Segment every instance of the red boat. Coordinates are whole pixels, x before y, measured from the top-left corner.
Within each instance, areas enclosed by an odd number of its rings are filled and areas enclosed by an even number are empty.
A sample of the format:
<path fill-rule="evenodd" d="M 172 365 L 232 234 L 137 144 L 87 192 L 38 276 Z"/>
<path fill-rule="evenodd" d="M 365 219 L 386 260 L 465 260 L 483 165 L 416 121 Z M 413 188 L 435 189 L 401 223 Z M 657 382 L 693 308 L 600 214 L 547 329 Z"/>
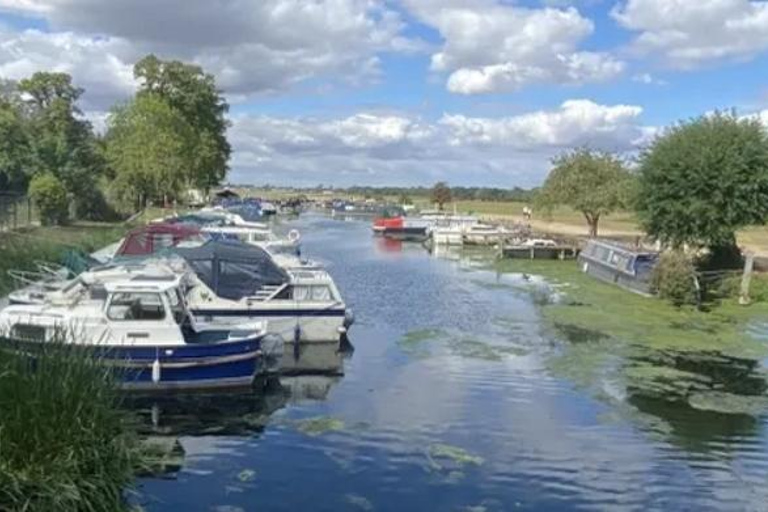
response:
<path fill-rule="evenodd" d="M 402 216 L 395 217 L 379 217 L 374 219 L 373 227 L 373 231 L 380 234 L 389 229 L 400 229 L 404 228 L 404 220 Z"/>
<path fill-rule="evenodd" d="M 199 228 L 182 224 L 175 224 L 159 223 L 157 224 L 150 224 L 135 229 L 128 233 L 119 249 L 114 256 L 129 256 L 148 255 L 160 251 L 161 249 L 175 246 L 183 241 L 198 238 L 203 239 Z"/>

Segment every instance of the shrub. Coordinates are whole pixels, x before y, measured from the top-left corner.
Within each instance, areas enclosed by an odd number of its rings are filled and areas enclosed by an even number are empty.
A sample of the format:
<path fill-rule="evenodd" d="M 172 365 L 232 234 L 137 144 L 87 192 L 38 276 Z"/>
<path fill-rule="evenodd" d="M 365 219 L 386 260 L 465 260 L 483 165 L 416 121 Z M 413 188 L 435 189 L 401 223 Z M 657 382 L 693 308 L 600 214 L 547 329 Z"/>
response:
<path fill-rule="evenodd" d="M 112 376 L 95 358 L 84 353 L 80 346 L 58 343 L 46 343 L 34 349 L 35 365 L 25 356 L 5 350 L 0 351 L 0 510 L 82 511 L 119 510 L 124 509 L 124 490 L 131 483 L 139 454 L 134 435 L 129 429 L 125 413 L 121 409 Z"/>
<path fill-rule="evenodd" d="M 55 175 L 48 173 L 35 176 L 30 183 L 29 190 L 29 194 L 40 212 L 41 222 L 45 225 L 56 225 L 65 223 L 68 217 L 68 213 L 69 203 L 66 189 L 61 181 Z"/>
<path fill-rule="evenodd" d="M 660 259 L 652 274 L 651 285 L 653 291 L 658 294 L 660 298 L 668 300 L 676 306 L 689 305 L 694 305 L 698 304 L 699 295 L 697 287 L 696 274 L 692 261 L 683 252 L 671 251 L 661 255 Z"/>

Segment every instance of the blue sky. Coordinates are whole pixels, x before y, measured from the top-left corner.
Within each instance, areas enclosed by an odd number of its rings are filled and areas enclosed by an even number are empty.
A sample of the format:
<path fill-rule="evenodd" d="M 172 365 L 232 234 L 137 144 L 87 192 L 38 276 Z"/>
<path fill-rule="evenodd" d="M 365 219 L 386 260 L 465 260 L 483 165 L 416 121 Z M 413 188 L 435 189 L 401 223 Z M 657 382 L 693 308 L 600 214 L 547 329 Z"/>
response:
<path fill-rule="evenodd" d="M 81 106 L 99 129 L 104 129 L 111 105 L 128 100 L 136 87 L 130 67 L 147 52 L 197 63 L 216 76 L 231 105 L 233 155 L 231 182 L 309 185 L 394 184 L 428 185 L 439 179 L 462 185 L 535 186 L 545 178 L 552 156 L 582 144 L 632 156 L 669 124 L 717 109 L 736 108 L 741 115 L 759 115 L 768 122 L 768 2 L 751 0 L 221 0 L 217 2 L 183 0 L 0 0 L 0 77 L 17 80 L 38 70 L 66 71 L 87 91 Z"/>

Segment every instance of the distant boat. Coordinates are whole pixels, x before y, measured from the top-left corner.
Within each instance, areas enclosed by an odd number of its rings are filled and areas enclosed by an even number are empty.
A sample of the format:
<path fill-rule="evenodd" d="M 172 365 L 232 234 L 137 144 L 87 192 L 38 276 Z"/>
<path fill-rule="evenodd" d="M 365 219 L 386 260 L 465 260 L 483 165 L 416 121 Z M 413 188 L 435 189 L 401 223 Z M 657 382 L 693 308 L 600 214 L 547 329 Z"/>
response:
<path fill-rule="evenodd" d="M 580 253 L 578 258 L 582 271 L 606 282 L 613 283 L 635 293 L 646 295 L 651 295 L 651 276 L 660 255 L 656 252 L 635 250 L 613 242 L 595 239 L 591 239 Z"/>

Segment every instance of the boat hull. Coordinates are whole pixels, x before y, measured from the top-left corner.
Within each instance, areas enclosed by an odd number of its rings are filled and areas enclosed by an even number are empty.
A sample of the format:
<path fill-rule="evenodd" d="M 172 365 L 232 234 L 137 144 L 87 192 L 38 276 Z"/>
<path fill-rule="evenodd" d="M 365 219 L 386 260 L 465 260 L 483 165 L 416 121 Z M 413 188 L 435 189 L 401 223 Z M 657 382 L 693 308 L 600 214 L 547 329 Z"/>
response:
<path fill-rule="evenodd" d="M 121 389 L 140 391 L 158 391 L 204 389 L 214 389 L 249 386 L 264 369 L 260 335 L 257 336 L 212 344 L 149 346 L 103 345 L 73 345 L 73 347 L 95 357 L 100 364 L 112 369 Z M 41 341 L 2 340 L 3 347 L 34 358 L 35 351 L 40 349 Z"/>
<path fill-rule="evenodd" d="M 296 325 L 300 326 L 299 341 L 315 343 L 338 341 L 342 332 L 349 326 L 349 319 L 345 309 L 304 309 L 300 310 L 292 309 L 253 310 L 243 309 L 199 309 L 193 308 L 191 311 L 198 325 L 214 325 L 218 326 L 248 322 L 266 322 L 270 334 L 278 334 L 286 343 L 294 342 L 296 337 Z"/>

